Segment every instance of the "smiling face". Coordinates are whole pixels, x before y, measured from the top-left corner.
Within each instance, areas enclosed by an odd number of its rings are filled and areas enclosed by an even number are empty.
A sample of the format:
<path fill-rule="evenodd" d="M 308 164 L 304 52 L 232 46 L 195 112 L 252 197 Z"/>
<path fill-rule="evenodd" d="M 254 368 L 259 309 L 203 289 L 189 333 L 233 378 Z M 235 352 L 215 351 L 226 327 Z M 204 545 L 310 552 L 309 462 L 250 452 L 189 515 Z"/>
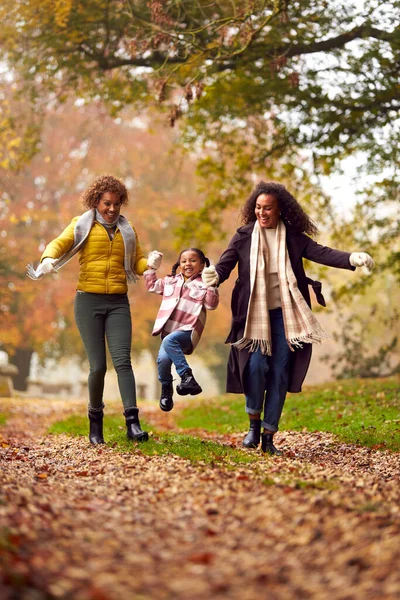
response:
<path fill-rule="evenodd" d="M 187 279 L 196 275 L 201 272 L 204 267 L 205 262 L 202 262 L 199 256 L 194 250 L 189 250 L 182 253 L 180 257 L 180 265 L 181 271 L 185 279 Z"/>
<path fill-rule="evenodd" d="M 113 192 L 106 192 L 102 194 L 102 195 L 96 207 L 98 211 L 107 223 L 112 223 L 116 220 L 120 213 L 121 201 L 119 195 Z"/>
<path fill-rule="evenodd" d="M 256 201 L 255 210 L 255 215 L 260 227 L 269 229 L 276 228 L 278 224 L 279 220 L 280 213 L 278 201 L 276 197 L 270 194 L 263 193 L 259 195 Z"/>

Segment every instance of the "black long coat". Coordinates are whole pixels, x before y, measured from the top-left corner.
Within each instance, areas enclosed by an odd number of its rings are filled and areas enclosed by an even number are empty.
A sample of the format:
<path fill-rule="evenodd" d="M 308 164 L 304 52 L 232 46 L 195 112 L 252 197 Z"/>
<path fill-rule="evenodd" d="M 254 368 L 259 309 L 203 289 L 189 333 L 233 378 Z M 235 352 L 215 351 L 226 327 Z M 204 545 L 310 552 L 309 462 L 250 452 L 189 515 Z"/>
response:
<path fill-rule="evenodd" d="M 234 268 L 238 263 L 238 276 L 232 293 L 231 302 L 232 320 L 230 332 L 225 343 L 234 343 L 243 337 L 250 294 L 250 255 L 251 239 L 254 223 L 250 223 L 238 229 L 220 258 L 216 266 L 220 284 L 227 279 Z M 319 244 L 306 235 L 294 232 L 287 228 L 286 233 L 286 239 L 288 251 L 293 271 L 298 283 L 298 287 L 310 308 L 311 306 L 308 284 L 312 284 L 319 303 L 325 305 L 321 292 L 321 284 L 311 280 L 306 276 L 303 265 L 302 258 L 328 266 L 345 269 L 356 270 L 350 264 L 349 259 L 350 253 L 337 250 Z M 311 360 L 312 344 L 303 344 L 302 348 L 296 350 L 292 353 L 288 391 L 294 393 L 300 392 Z M 233 393 L 243 393 L 242 377 L 249 355 L 248 350 L 239 350 L 232 345 L 228 361 L 227 382 L 226 391 Z"/>

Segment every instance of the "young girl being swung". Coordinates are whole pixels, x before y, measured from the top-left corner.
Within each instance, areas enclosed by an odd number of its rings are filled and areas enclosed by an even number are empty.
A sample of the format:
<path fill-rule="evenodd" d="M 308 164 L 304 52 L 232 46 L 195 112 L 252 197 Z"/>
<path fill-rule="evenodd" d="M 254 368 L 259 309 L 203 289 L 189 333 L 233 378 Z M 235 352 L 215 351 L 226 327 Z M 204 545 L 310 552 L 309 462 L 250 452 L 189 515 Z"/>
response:
<path fill-rule="evenodd" d="M 206 309 L 213 310 L 217 308 L 219 301 L 219 294 L 216 287 L 217 279 L 206 285 L 202 282 L 201 273 L 204 267 L 211 264 L 200 249 L 194 248 L 188 248 L 181 252 L 177 262 L 173 265 L 171 274 L 161 279 L 157 279 L 156 270 L 161 262 L 162 255 L 155 251 L 149 255 L 149 262 L 154 265 L 143 273 L 148 291 L 164 296 L 152 332 L 154 336 L 161 334 L 162 341 L 157 359 L 158 371 L 158 378 L 162 386 L 160 401 L 160 408 L 164 411 L 170 411 L 173 407 L 173 390 L 171 368 L 173 363 L 182 382 L 175 388 L 179 395 L 196 395 L 201 393 L 202 389 L 195 379 L 184 355 L 192 354 L 200 339 L 206 322 Z M 180 267 L 180 273 L 176 273 Z"/>

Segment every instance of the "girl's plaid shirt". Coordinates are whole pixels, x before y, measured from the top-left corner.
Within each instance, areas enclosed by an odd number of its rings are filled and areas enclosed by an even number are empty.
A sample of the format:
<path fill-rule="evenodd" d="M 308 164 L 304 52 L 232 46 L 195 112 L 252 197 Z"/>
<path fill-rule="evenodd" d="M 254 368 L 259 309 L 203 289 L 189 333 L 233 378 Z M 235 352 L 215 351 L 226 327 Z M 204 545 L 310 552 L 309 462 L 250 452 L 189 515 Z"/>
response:
<path fill-rule="evenodd" d="M 217 308 L 219 301 L 219 293 L 216 287 L 205 287 L 199 274 L 185 281 L 183 275 L 167 276 L 161 279 L 157 279 L 155 270 L 149 269 L 143 273 L 149 293 L 150 292 L 164 296 L 151 334 L 155 336 L 161 333 L 161 339 L 175 330 L 192 331 L 192 352 L 197 345 L 203 332 L 206 320 L 206 309 L 213 310 Z"/>

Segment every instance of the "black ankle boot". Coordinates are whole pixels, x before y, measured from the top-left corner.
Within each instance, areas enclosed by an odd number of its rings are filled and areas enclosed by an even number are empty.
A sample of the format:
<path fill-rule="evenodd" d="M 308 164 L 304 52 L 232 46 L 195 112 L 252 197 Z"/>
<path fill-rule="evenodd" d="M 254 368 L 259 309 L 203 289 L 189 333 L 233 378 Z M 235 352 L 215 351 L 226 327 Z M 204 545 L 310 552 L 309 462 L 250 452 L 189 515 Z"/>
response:
<path fill-rule="evenodd" d="M 192 373 L 191 369 L 187 369 L 184 373 L 181 378 L 181 384 L 177 385 L 176 390 L 179 395 L 196 395 L 201 393 L 202 389 L 195 379 Z"/>
<path fill-rule="evenodd" d="M 261 424 L 261 419 L 250 419 L 250 424 L 249 431 L 242 443 L 243 446 L 247 448 L 257 448 L 260 442 Z"/>
<path fill-rule="evenodd" d="M 261 437 L 262 437 L 262 444 L 261 446 L 262 452 L 267 453 L 272 455 L 281 456 L 283 453 L 274 446 L 273 441 L 273 435 L 275 434 L 267 433 L 263 433 Z"/>
<path fill-rule="evenodd" d="M 166 412 L 171 411 L 174 405 L 173 400 L 173 386 L 171 381 L 167 383 L 162 383 L 162 388 L 160 400 L 159 405 L 161 409 Z"/>
<path fill-rule="evenodd" d="M 123 414 L 124 414 L 126 423 L 127 431 L 127 437 L 135 441 L 148 441 L 148 433 L 141 430 L 140 425 L 138 414 L 139 410 L 137 407 L 132 407 L 126 409 Z"/>
<path fill-rule="evenodd" d="M 89 438 L 90 443 L 96 445 L 105 443 L 103 436 L 103 410 L 93 410 L 89 407 L 88 413 L 89 421 L 90 425 Z"/>

